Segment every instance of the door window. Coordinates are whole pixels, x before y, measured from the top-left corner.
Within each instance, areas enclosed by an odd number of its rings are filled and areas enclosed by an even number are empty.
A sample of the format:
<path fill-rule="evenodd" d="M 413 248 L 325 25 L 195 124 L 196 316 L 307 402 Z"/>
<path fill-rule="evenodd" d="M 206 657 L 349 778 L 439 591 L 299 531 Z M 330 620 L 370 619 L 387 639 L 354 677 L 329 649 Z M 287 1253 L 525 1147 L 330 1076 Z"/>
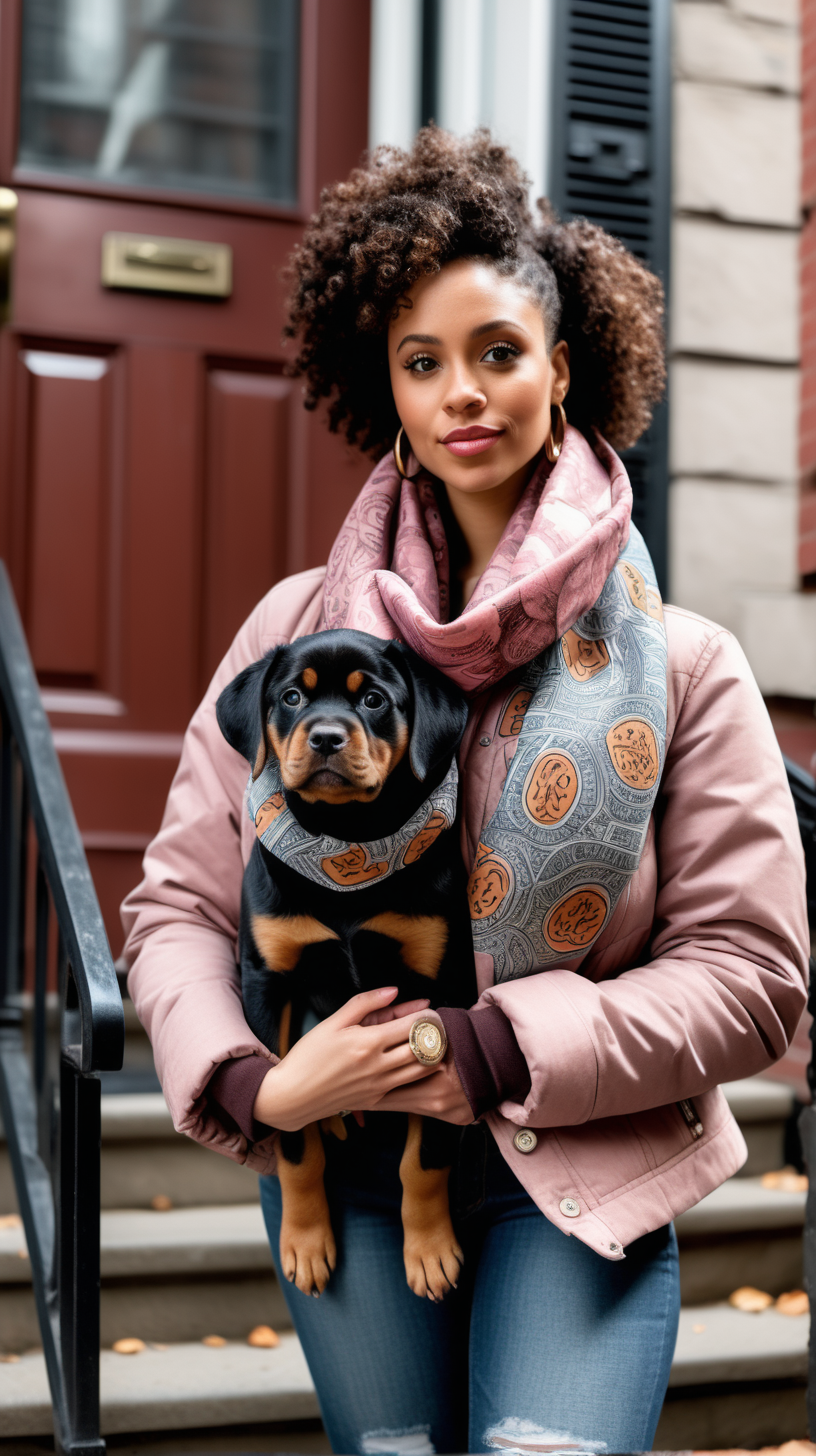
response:
<path fill-rule="evenodd" d="M 27 168 L 118 184 L 289 203 L 296 201 L 297 149 L 298 0 L 24 0 L 19 164 Z"/>

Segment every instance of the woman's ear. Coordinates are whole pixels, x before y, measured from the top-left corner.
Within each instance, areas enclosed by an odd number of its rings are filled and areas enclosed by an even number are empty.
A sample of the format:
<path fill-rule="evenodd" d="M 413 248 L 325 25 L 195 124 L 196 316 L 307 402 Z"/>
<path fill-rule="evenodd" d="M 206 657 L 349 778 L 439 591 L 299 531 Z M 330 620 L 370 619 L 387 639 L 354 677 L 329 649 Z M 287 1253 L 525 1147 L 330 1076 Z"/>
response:
<path fill-rule="evenodd" d="M 278 665 L 282 648 L 276 648 L 263 658 L 244 669 L 220 694 L 216 703 L 216 717 L 222 733 L 231 747 L 243 755 L 252 766 L 252 776 L 255 780 L 263 770 L 269 749 L 266 727 L 265 697 L 269 682 Z"/>
<path fill-rule="evenodd" d="M 462 691 L 440 671 L 428 664 L 416 652 L 397 641 L 388 643 L 386 655 L 410 687 L 412 703 L 412 718 L 409 748 L 409 761 L 415 777 L 422 783 L 434 768 L 446 758 L 451 758 L 461 739 L 467 722 L 468 706 Z"/>

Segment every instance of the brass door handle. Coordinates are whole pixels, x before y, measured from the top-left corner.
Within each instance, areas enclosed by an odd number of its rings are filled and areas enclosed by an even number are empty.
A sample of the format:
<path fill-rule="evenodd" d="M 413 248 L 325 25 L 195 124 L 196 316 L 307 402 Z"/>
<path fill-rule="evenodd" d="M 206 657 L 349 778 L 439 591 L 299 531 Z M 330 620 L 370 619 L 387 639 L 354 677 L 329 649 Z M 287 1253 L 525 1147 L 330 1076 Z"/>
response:
<path fill-rule="evenodd" d="M 12 262 L 15 244 L 15 228 L 18 199 L 17 194 L 8 188 L 0 187 L 0 324 L 6 322 L 10 315 Z"/>
<path fill-rule="evenodd" d="M 110 232 L 103 235 L 101 281 L 107 288 L 159 291 L 225 298 L 230 296 L 232 289 L 232 250 L 229 245 L 183 239 Z"/>

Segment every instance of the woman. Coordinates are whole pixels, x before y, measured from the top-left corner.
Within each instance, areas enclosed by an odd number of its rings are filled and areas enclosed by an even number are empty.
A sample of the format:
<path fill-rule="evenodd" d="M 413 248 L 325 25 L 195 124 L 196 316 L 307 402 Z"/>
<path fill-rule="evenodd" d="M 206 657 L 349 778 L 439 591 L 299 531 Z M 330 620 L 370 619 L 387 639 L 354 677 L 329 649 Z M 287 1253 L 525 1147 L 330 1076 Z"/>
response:
<path fill-rule="evenodd" d="M 294 1129 L 348 1107 L 367 1114 L 342 1147 L 328 1140 L 326 1176 L 339 1260 L 319 1301 L 283 1285 L 336 1452 L 407 1452 L 513 1450 L 617 1451 L 650 1448 L 668 1379 L 680 1309 L 673 1218 L 739 1169 L 745 1147 L 717 1083 L 759 1072 L 783 1054 L 803 1008 L 807 944 L 801 847 L 781 760 L 762 701 L 736 641 L 707 621 L 660 604 L 645 551 L 630 523 L 631 489 L 616 454 L 640 436 L 664 385 L 660 283 L 602 230 L 544 214 L 534 227 L 517 163 L 483 132 L 464 142 L 428 128 L 408 155 L 386 150 L 326 194 L 294 260 L 289 322 L 310 407 L 328 397 L 330 426 L 380 460 L 339 535 L 326 571 L 308 571 L 273 588 L 240 632 L 191 725 L 161 831 L 145 858 L 145 880 L 125 904 L 131 994 L 150 1035 L 166 1096 L 179 1130 L 258 1170 L 272 1251 L 277 1261 L 280 1208 L 272 1129 Z M 474 1008 L 444 1011 L 450 1053 L 437 1069 L 416 1063 L 407 1031 L 422 1003 L 394 1008 L 394 988 L 360 996 L 306 1034 L 278 1066 L 243 1023 L 235 962 L 240 885 L 254 830 L 242 806 L 247 767 L 220 737 L 213 710 L 218 691 L 243 667 L 281 640 L 340 625 L 403 639 L 467 689 L 471 716 L 460 756 L 463 829 L 481 996 Z M 428 1114 L 464 1128 L 451 1184 L 465 1266 L 429 1270 L 426 1300 L 405 1286 L 399 1215 L 399 1137 L 382 1111 Z"/>

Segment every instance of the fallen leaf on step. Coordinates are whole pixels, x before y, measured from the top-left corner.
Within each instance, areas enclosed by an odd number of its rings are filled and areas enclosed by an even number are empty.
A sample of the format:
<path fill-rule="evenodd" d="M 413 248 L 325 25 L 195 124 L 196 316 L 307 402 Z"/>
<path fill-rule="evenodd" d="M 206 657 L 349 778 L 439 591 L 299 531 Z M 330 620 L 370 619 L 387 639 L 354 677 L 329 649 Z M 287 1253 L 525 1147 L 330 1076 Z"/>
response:
<path fill-rule="evenodd" d="M 202 1339 L 202 1344 L 209 1347 L 218 1348 L 226 1345 L 227 1341 L 226 1338 L 216 1335 L 208 1335 Z"/>
<path fill-rule="evenodd" d="M 809 1299 L 807 1293 L 803 1290 L 794 1290 L 781 1294 L 776 1301 L 775 1307 L 780 1314 L 791 1316 L 806 1315 L 809 1311 Z"/>
<path fill-rule="evenodd" d="M 114 1342 L 112 1346 L 113 1351 L 119 1354 L 126 1355 L 131 1355 L 143 1352 L 146 1347 L 144 1341 L 138 1338 L 132 1337 L 125 1337 Z"/>
<path fill-rule="evenodd" d="M 165 1194 L 157 1194 L 151 1198 L 151 1208 L 155 1211 L 170 1211 L 173 1207 L 172 1200 Z"/>
<path fill-rule="evenodd" d="M 0 1216 L 0 1229 L 11 1228 L 17 1228 L 22 1227 L 22 1220 L 20 1215 L 16 1213 Z"/>
<path fill-rule="evenodd" d="M 765 1173 L 761 1179 L 761 1184 L 764 1188 L 787 1192 L 806 1192 L 808 1188 L 808 1180 L 806 1175 L 798 1173 L 792 1166 L 788 1165 L 782 1169 Z"/>
<path fill-rule="evenodd" d="M 248 1345 L 259 1348 L 276 1348 L 280 1343 L 280 1338 L 276 1332 L 270 1327 L 266 1325 L 259 1325 L 250 1332 L 247 1338 Z"/>
<path fill-rule="evenodd" d="M 696 1334 L 700 1334 L 706 1330 L 706 1325 L 701 1323 L 692 1325 L 692 1332 Z"/>
<path fill-rule="evenodd" d="M 734 1291 L 729 1297 L 729 1304 L 736 1308 L 745 1312 L 762 1312 L 774 1303 L 773 1298 L 770 1294 L 750 1286 L 743 1286 Z"/>
<path fill-rule="evenodd" d="M 18 1354 L 11 1353 L 9 1354 L 0 1354 L 0 1363 L 7 1363 L 11 1364 L 15 1363 L 19 1363 L 20 1357 Z"/>

